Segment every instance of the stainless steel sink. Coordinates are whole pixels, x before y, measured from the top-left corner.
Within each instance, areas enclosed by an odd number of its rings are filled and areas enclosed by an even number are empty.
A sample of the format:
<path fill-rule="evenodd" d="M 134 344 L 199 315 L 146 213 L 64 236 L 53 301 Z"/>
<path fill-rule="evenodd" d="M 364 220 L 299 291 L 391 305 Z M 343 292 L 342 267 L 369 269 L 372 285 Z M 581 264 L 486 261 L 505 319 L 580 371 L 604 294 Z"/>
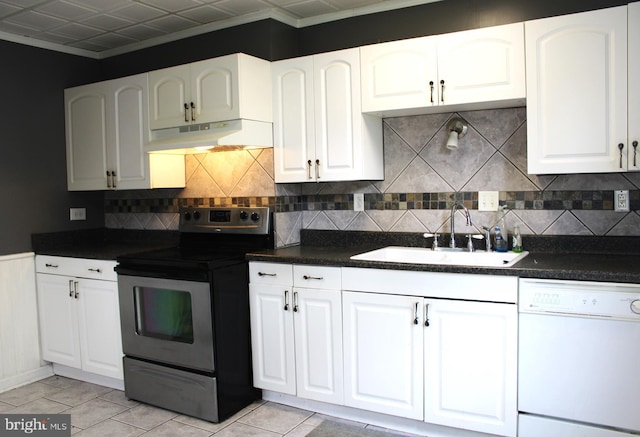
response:
<path fill-rule="evenodd" d="M 392 262 L 399 263 L 453 265 L 483 267 L 510 267 L 528 255 L 528 252 L 515 253 L 513 252 L 459 251 L 434 250 L 425 248 L 413 247 L 390 246 L 355 255 L 350 258 L 356 260 L 383 262 Z"/>

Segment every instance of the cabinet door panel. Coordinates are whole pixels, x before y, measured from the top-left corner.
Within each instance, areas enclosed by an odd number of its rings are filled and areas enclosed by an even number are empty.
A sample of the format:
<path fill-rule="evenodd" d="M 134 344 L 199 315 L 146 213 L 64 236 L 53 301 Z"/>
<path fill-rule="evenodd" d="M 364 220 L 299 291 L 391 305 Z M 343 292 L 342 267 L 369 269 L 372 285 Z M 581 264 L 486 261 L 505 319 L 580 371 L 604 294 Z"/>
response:
<path fill-rule="evenodd" d="M 425 422 L 501 435 L 515 435 L 517 418 L 516 396 L 517 392 L 517 305 L 475 302 L 437 300 L 426 300 L 430 324 L 424 330 L 425 355 L 424 367 L 425 377 Z"/>
<path fill-rule="evenodd" d="M 318 55 L 314 56 L 316 158 L 319 160 L 316 176 L 320 181 L 343 180 L 353 179 L 355 174 L 361 171 L 360 162 L 356 160 L 361 148 L 360 139 L 360 125 L 358 117 L 362 117 L 360 109 L 359 62 L 359 53 L 357 49 L 351 49 Z"/>
<path fill-rule="evenodd" d="M 383 295 L 367 293 L 343 292 L 343 327 L 345 390 L 345 405 L 419 420 L 423 420 L 423 372 L 422 368 L 423 328 L 420 322 L 414 324 L 416 305 L 421 306 L 422 299 L 414 297 Z"/>
<path fill-rule="evenodd" d="M 340 291 L 334 290 L 304 289 L 294 288 L 294 301 L 298 307 L 294 317 L 296 355 L 297 395 L 301 397 L 326 402 L 341 404 L 343 399 L 342 342 L 342 325 L 341 296 Z"/>
<path fill-rule="evenodd" d="M 291 288 L 283 285 L 261 285 L 250 284 L 251 332 L 252 339 L 253 379 L 256 387 L 294 395 L 296 394 L 295 377 L 295 362 L 293 324 L 292 297 Z"/>
<path fill-rule="evenodd" d="M 79 332 L 77 328 L 77 315 L 75 299 L 70 294 L 70 288 L 74 287 L 74 278 L 64 276 L 45 274 L 37 274 L 37 289 L 42 359 L 80 369 L 81 363 Z"/>
<path fill-rule="evenodd" d="M 149 188 L 149 173 L 148 156 L 143 147 L 148 141 L 148 96 L 147 75 L 143 74 L 110 82 L 111 89 L 112 105 L 109 112 L 114 118 L 111 143 L 113 144 L 111 168 L 116 169 L 117 189 L 138 189 Z"/>
<path fill-rule="evenodd" d="M 108 127 L 107 116 L 107 96 L 109 92 L 108 85 L 103 82 L 99 83 L 65 90 L 67 159 L 67 178 L 69 190 L 99 190 L 107 188 L 107 134 Z"/>
<path fill-rule="evenodd" d="M 77 302 L 79 314 L 79 328 L 82 332 L 81 341 L 82 368 L 86 371 L 119 379 L 123 379 L 122 361 L 123 353 L 122 351 L 117 282 L 79 279 L 78 293 Z"/>
<path fill-rule="evenodd" d="M 580 173 L 624 171 L 627 167 L 626 154 L 627 118 L 627 7 L 620 7 L 526 22 L 528 168 L 529 173 Z M 624 144 L 622 157 L 617 144 Z"/>
<path fill-rule="evenodd" d="M 436 45 L 436 37 L 425 37 L 361 47 L 362 108 L 363 112 L 372 112 L 386 110 L 401 109 L 437 105 L 438 99 Z"/>
<path fill-rule="evenodd" d="M 272 66 L 273 90 L 274 148 L 275 182 L 301 182 L 314 179 L 314 174 L 310 170 L 308 160 L 315 161 L 314 111 L 313 84 L 313 58 L 309 56 L 290 60 L 274 62 Z"/>
<path fill-rule="evenodd" d="M 458 104 L 513 99 L 524 99 L 525 95 L 524 32 L 522 23 L 448 34 L 438 37 L 438 72 L 439 80 L 444 82 L 444 91 L 440 96 L 440 104 Z"/>
<path fill-rule="evenodd" d="M 195 103 L 196 109 L 196 123 L 202 123 L 234 119 L 239 117 L 239 106 L 238 85 L 233 82 L 238 80 L 238 66 L 233 55 L 191 64 L 191 100 Z"/>
<path fill-rule="evenodd" d="M 174 127 L 186 124 L 190 121 L 185 121 L 185 111 L 184 104 L 190 102 L 190 82 L 189 78 L 190 70 L 189 65 L 183 65 L 154 71 L 148 73 L 149 81 L 149 123 L 151 129 L 158 129 Z"/>

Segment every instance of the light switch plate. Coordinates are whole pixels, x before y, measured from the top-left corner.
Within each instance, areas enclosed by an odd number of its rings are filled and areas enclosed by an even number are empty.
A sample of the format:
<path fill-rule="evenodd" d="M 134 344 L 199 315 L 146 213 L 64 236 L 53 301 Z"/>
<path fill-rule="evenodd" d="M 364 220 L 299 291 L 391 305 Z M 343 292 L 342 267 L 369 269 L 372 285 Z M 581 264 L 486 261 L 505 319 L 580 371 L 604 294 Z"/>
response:
<path fill-rule="evenodd" d="M 86 208 L 70 208 L 70 219 L 71 221 L 80 220 L 86 220 Z"/>
<path fill-rule="evenodd" d="M 354 193 L 353 198 L 354 198 L 353 203 L 354 207 L 354 211 L 364 211 L 364 193 Z"/>
<path fill-rule="evenodd" d="M 615 211 L 620 212 L 627 212 L 630 210 L 629 203 L 629 190 L 614 190 L 614 207 Z"/>
<path fill-rule="evenodd" d="M 498 211 L 499 201 L 499 191 L 478 191 L 478 211 Z"/>

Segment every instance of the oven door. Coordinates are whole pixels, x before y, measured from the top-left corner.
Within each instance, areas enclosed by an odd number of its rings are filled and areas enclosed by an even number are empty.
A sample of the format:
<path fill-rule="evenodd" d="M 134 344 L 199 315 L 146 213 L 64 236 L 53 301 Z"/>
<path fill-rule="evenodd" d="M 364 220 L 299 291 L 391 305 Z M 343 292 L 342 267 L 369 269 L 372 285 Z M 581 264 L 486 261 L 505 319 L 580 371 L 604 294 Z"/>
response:
<path fill-rule="evenodd" d="M 209 282 L 201 282 L 133 276 L 118 274 L 118 283 L 123 352 L 128 356 L 206 372 L 214 372 L 216 368 L 214 358 L 212 307 L 210 286 Z"/>

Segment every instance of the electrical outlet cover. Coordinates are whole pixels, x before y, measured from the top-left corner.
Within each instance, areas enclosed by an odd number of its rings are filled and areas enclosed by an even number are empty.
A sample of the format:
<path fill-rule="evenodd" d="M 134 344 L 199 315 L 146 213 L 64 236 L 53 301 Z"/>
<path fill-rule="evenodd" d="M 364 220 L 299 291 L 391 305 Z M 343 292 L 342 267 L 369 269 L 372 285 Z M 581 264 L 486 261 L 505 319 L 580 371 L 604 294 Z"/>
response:
<path fill-rule="evenodd" d="M 478 211 L 498 211 L 499 201 L 499 191 L 478 191 Z"/>
<path fill-rule="evenodd" d="M 629 190 L 614 190 L 614 210 L 618 212 L 626 212 L 630 211 L 629 202 Z"/>

